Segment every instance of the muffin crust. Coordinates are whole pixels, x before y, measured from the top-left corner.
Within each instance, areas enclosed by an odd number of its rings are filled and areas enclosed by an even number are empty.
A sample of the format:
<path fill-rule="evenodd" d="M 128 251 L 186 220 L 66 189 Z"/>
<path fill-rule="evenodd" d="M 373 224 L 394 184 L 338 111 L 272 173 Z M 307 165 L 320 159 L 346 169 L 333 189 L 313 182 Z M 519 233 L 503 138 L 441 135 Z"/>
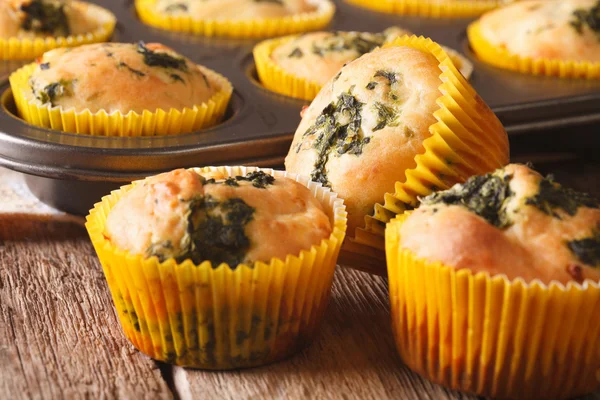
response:
<path fill-rule="evenodd" d="M 190 16 L 194 19 L 227 20 L 246 20 L 270 18 L 287 16 L 313 11 L 317 8 L 307 0 L 271 0 L 267 1 L 253 0 L 207 0 L 203 1 L 193 0 L 159 0 L 155 6 L 158 11 L 173 16 Z"/>
<path fill-rule="evenodd" d="M 89 110 L 93 113 L 104 109 L 109 114 L 116 111 L 126 114 L 132 111 L 139 113 L 145 110 L 153 112 L 158 109 L 168 110 L 172 108 L 180 110 L 204 103 L 220 90 L 218 83 L 209 81 L 204 67 L 195 64 L 167 47 L 155 43 L 145 44 L 141 42 L 136 44 L 105 43 L 88 45 L 70 49 L 55 49 L 44 54 L 33 72 L 29 81 L 31 89 L 31 99 L 41 105 L 61 106 L 65 109 L 73 108 L 77 111 Z"/>
<path fill-rule="evenodd" d="M 215 267 L 224 262 L 235 268 L 239 263 L 250 264 L 255 261 L 269 262 L 272 257 L 284 259 L 289 255 L 298 255 L 329 236 L 332 230 L 330 222 L 321 205 L 307 188 L 291 179 L 283 178 L 274 178 L 261 172 L 249 174 L 245 177 L 225 178 L 218 174 L 201 176 L 193 171 L 180 169 L 150 178 L 127 192 L 115 206 L 107 218 L 105 236 L 120 249 L 148 257 L 156 256 L 161 260 L 173 258 L 180 262 L 188 258 L 198 264 L 209 259 Z"/>
<path fill-rule="evenodd" d="M 88 33 L 98 28 L 98 23 L 89 16 L 88 8 L 95 6 L 79 1 L 55 0 L 1 0 L 0 5 L 0 38 L 30 38 L 54 36 L 61 37 Z"/>
<path fill-rule="evenodd" d="M 580 61 L 600 62 L 600 0 L 535 0 L 533 1 L 521 1 L 490 12 L 481 17 L 479 25 L 483 38 L 494 46 L 504 48 L 510 53 L 525 57 Z"/>
<path fill-rule="evenodd" d="M 411 251 L 418 257 L 433 262 L 438 261 L 458 269 L 468 268 L 475 273 L 505 274 L 509 279 L 522 278 L 527 282 L 537 279 L 545 283 L 591 280 L 600 282 L 600 203 L 589 196 L 563 187 L 523 165 L 512 164 L 492 174 L 472 178 L 463 185 L 456 185 L 449 190 L 433 194 L 423 199 L 420 207 L 409 216 L 400 228 L 400 246 Z"/>
<path fill-rule="evenodd" d="M 332 77 L 347 63 L 404 34 L 410 34 L 410 32 L 400 28 L 392 27 L 381 33 L 355 32 L 316 32 L 300 35 L 290 41 L 285 43 L 273 50 L 271 57 L 274 62 L 286 71 L 295 75 L 323 85 Z"/>

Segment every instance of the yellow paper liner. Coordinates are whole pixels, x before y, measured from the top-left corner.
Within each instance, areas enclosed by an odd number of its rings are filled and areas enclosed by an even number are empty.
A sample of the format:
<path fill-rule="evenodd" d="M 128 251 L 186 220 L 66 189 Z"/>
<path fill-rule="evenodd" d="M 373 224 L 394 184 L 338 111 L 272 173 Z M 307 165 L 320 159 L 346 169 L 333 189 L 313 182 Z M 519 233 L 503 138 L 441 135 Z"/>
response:
<path fill-rule="evenodd" d="M 428 379 L 451 388 L 496 398 L 567 398 L 592 392 L 600 388 L 600 319 L 596 316 L 600 307 L 600 282 L 585 281 L 582 285 L 574 282 L 565 285 L 555 281 L 547 285 L 537 281 L 526 283 L 522 279 L 508 280 L 505 275 L 491 276 L 487 273 L 474 274 L 469 270 L 458 270 L 440 263 L 430 263 L 399 247 L 400 227 L 407 216 L 403 214 L 386 226 L 386 248 L 392 321 L 397 348 L 404 362 L 412 369 Z"/>
<path fill-rule="evenodd" d="M 216 93 L 205 103 L 181 110 L 173 109 L 167 110 L 159 109 L 154 111 L 144 110 L 141 114 L 132 111 L 126 114 L 119 112 L 108 113 L 103 110 L 93 113 L 88 110 L 78 111 L 72 108 L 64 109 L 60 106 L 38 105 L 32 97 L 29 79 L 37 63 L 31 63 L 14 72 L 9 78 L 12 91 L 19 114 L 24 120 L 30 124 L 65 132 L 102 136 L 119 136 L 124 137 L 147 136 L 161 136 L 187 133 L 213 126 L 220 122 L 226 111 L 233 89 L 231 83 L 223 76 L 205 67 L 198 66 L 207 77 L 209 81 L 217 84 L 221 89 Z"/>
<path fill-rule="evenodd" d="M 335 12 L 335 5 L 329 0 L 319 0 L 315 2 L 317 9 L 313 11 L 280 17 L 272 17 L 261 19 L 246 20 L 206 19 L 195 19 L 189 16 L 174 16 L 159 12 L 154 7 L 156 0 L 135 0 L 136 10 L 141 21 L 149 25 L 165 30 L 197 34 L 198 35 L 237 38 L 257 38 L 272 37 L 322 29 L 329 24 Z"/>
<path fill-rule="evenodd" d="M 409 46 L 431 54 L 440 62 L 440 97 L 437 101 L 440 108 L 433 114 L 437 121 L 429 129 L 431 136 L 423 141 L 424 152 L 415 157 L 416 167 L 406 171 L 405 181 L 395 183 L 395 192 L 384 194 L 384 204 L 375 204 L 373 216 L 365 216 L 365 228 L 357 228 L 353 242 L 354 252 L 361 253 L 368 251 L 371 246 L 383 252 L 385 225 L 396 215 L 418 204 L 418 197 L 426 196 L 437 190 L 445 190 L 457 183 L 463 182 L 471 176 L 491 172 L 507 164 L 509 160 L 509 152 L 507 138 L 493 133 L 495 125 L 500 124 L 495 116 L 488 117 L 482 116 L 480 112 L 488 107 L 460 73 L 442 47 L 428 38 L 412 36 L 404 36 L 384 46 Z"/>
<path fill-rule="evenodd" d="M 471 17 L 480 15 L 507 2 L 500 0 L 456 0 L 452 1 L 444 0 L 344 0 L 347 2 L 362 7 L 381 12 L 405 15 L 412 15 L 437 18 L 446 18 Z"/>
<path fill-rule="evenodd" d="M 291 73 L 280 67 L 271 57 L 272 52 L 278 47 L 298 37 L 297 34 L 285 37 L 265 40 L 257 44 L 254 48 L 253 53 L 257 71 L 258 77 L 264 87 L 276 93 L 308 101 L 312 101 L 323 87 L 320 84 L 298 76 Z M 461 73 L 468 79 L 472 73 L 473 69 L 473 64 L 467 59 L 459 53 L 451 49 L 444 47 L 444 48 Z"/>
<path fill-rule="evenodd" d="M 116 23 L 116 18 L 110 11 L 91 3 L 85 3 L 88 7 L 88 18 L 95 20 L 99 23 L 99 27 L 95 30 L 89 33 L 64 37 L 26 38 L 12 37 L 14 38 L 0 38 L 0 60 L 23 60 L 34 59 L 47 51 L 61 47 L 74 47 L 86 44 L 104 42 L 108 41 L 112 35 L 114 31 Z"/>
<path fill-rule="evenodd" d="M 478 21 L 469 25 L 467 32 L 471 47 L 476 54 L 478 58 L 487 63 L 497 67 L 522 73 L 528 74 L 566 78 L 600 79 L 600 62 L 568 61 L 553 59 L 525 57 L 510 53 L 507 49 L 495 46 L 486 40 L 481 33 L 480 24 Z"/>
<path fill-rule="evenodd" d="M 154 359 L 180 365 L 209 369 L 229 369 L 262 365 L 287 357 L 307 345 L 315 335 L 322 320 L 328 302 L 337 258 L 346 230 L 346 213 L 343 201 L 327 188 L 298 175 L 267 169 L 261 170 L 278 178 L 287 177 L 307 186 L 323 206 L 330 218 L 333 230 L 330 237 L 296 255 L 290 255 L 284 260 L 273 258 L 269 263 L 257 262 L 252 266 L 241 265 L 234 269 L 224 263 L 214 269 L 208 261 L 196 266 L 189 260 L 178 264 L 173 259 L 160 263 L 156 257 L 145 259 L 140 255 L 132 255 L 115 247 L 103 235 L 107 215 L 122 195 L 143 180 L 125 186 L 102 199 L 88 214 L 86 227 L 101 263 L 125 334 L 135 347 Z M 250 167 L 208 167 L 193 169 L 199 172 L 218 171 L 228 176 L 237 176 L 261 169 Z"/>

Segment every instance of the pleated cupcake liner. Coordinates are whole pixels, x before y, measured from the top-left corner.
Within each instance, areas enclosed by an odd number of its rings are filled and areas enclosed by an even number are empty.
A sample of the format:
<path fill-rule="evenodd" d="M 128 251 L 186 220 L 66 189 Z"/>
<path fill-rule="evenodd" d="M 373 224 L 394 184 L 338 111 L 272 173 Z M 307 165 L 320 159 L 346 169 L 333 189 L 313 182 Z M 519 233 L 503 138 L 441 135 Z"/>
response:
<path fill-rule="evenodd" d="M 257 38 L 272 37 L 322 29 L 329 24 L 335 13 L 335 5 L 329 0 L 317 0 L 313 2 L 317 7 L 315 11 L 300 13 L 295 15 L 246 20 L 208 19 L 195 19 L 190 16 L 177 16 L 167 15 L 155 9 L 156 0 L 135 0 L 135 6 L 140 20 L 146 24 L 154 27 L 170 31 L 190 33 L 198 35 L 237 38 Z"/>
<path fill-rule="evenodd" d="M 385 247 L 384 238 L 385 226 L 394 216 L 418 205 L 418 198 L 428 195 L 435 191 L 448 189 L 455 184 L 466 181 L 470 176 L 491 172 L 507 164 L 509 159 L 509 151 L 506 137 L 491 134 L 500 123 L 493 114 L 482 115 L 481 111 L 488 108 L 483 101 L 459 71 L 442 47 L 428 38 L 413 36 L 404 36 L 383 47 L 408 46 L 431 54 L 439 61 L 440 73 L 440 97 L 436 100 L 440 108 L 433 113 L 437 121 L 428 128 L 432 135 L 423 141 L 424 152 L 415 156 L 416 167 L 407 170 L 404 181 L 395 182 L 395 193 L 386 193 L 383 197 L 383 204 L 375 204 L 373 216 L 365 216 L 365 227 L 357 229 L 352 240 L 358 248 L 363 247 L 367 249 L 372 247 L 383 251 Z"/>
<path fill-rule="evenodd" d="M 262 262 L 234 267 L 224 264 L 213 266 L 207 261 L 195 266 L 189 259 L 179 264 L 172 259 L 160 263 L 156 257 L 145 259 L 140 255 L 133 255 L 119 249 L 103 236 L 107 215 L 124 193 L 144 181 L 138 181 L 113 192 L 97 203 L 88 216 L 86 227 L 103 268 L 124 333 L 136 348 L 154 359 L 179 365 L 207 369 L 228 369 L 258 366 L 288 357 L 306 346 L 314 337 L 324 316 L 330 294 L 336 262 L 346 231 L 346 213 L 343 201 L 328 189 L 303 177 L 285 172 L 247 167 L 208 167 L 193 169 L 199 173 L 217 171 L 227 176 L 244 175 L 248 172 L 261 170 L 278 178 L 288 177 L 306 186 L 323 206 L 332 223 L 331 236 L 299 254 L 289 255 L 283 260 L 274 258 L 268 263 Z"/>
<path fill-rule="evenodd" d="M 430 263 L 399 247 L 400 228 L 406 216 L 401 216 L 386 227 L 386 243 L 392 323 L 397 348 L 404 362 L 413 370 L 428 379 L 451 388 L 494 398 L 561 399 L 582 395 L 600 389 L 600 320 L 597 316 L 600 305 L 600 282 L 586 281 L 582 284 L 573 282 L 566 285 L 555 281 L 547 285 L 537 281 L 526 283 L 522 279 L 508 280 L 505 275 L 491 276 L 487 273 L 474 273 L 469 270 L 458 270 L 440 263 Z"/>
<path fill-rule="evenodd" d="M 60 106 L 38 105 L 33 97 L 29 83 L 29 79 L 37 64 L 31 63 L 14 72 L 9 79 L 19 116 L 29 123 L 33 125 L 65 132 L 101 136 L 129 137 L 148 136 L 162 136 L 188 133 L 217 125 L 223 118 L 233 91 L 232 85 L 225 77 L 205 67 L 198 66 L 209 81 L 216 82 L 220 89 L 205 103 L 196 105 L 192 108 L 186 108 L 182 110 L 170 109 L 145 110 L 141 113 L 131 112 L 124 114 L 118 111 L 108 113 L 105 109 L 92 113 L 89 109 L 78 111 L 73 108 L 65 109 Z"/>
<path fill-rule="evenodd" d="M 479 22 L 475 22 L 469 25 L 467 32 L 470 45 L 478 58 L 487 63 L 500 68 L 527 74 L 546 76 L 551 76 L 566 79 L 572 78 L 587 79 L 600 79 L 600 62 L 571 61 L 552 59 L 525 57 L 511 53 L 506 49 L 495 46 L 484 38 L 481 31 Z"/>
<path fill-rule="evenodd" d="M 500 0 L 460 0 L 450 1 L 428 0 L 344 0 L 348 3 L 376 11 L 394 14 L 409 15 L 437 18 L 448 18 L 469 17 L 478 16 L 507 2 Z"/>
<path fill-rule="evenodd" d="M 63 37 L 27 38 L 0 38 L 0 60 L 31 60 L 40 56 L 47 51 L 57 48 L 64 47 L 75 47 L 86 44 L 105 42 L 110 39 L 114 31 L 116 24 L 116 17 L 108 10 L 91 3 L 87 3 L 88 8 L 87 17 L 98 22 L 99 27 L 95 30 L 86 34 L 75 35 Z"/>
<path fill-rule="evenodd" d="M 279 94 L 308 101 L 312 101 L 323 87 L 318 83 L 291 73 L 280 67 L 271 57 L 274 50 L 278 47 L 293 40 L 298 37 L 297 34 L 285 37 L 265 40 L 259 43 L 254 47 L 253 52 L 258 77 L 263 86 L 267 89 Z M 459 53 L 451 49 L 444 47 L 449 56 L 463 75 L 468 79 L 473 71 L 473 64 L 467 59 Z"/>

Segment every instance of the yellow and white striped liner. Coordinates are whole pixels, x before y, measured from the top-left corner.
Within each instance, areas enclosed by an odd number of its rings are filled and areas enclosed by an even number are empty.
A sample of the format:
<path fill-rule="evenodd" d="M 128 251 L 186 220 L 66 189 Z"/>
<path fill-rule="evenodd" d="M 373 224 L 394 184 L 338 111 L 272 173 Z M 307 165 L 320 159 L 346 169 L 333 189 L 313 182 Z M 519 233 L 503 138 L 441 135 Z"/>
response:
<path fill-rule="evenodd" d="M 470 17 L 481 15 L 485 12 L 500 6 L 508 2 L 504 0 L 344 0 L 349 3 L 373 10 L 381 12 L 405 15 L 411 15 L 436 18 L 447 18 Z"/>
<path fill-rule="evenodd" d="M 165 30 L 189 33 L 206 36 L 210 36 L 237 38 L 259 38 L 279 36 L 322 29 L 329 24 L 335 13 L 335 6 L 331 0 L 312 0 L 316 7 L 314 11 L 287 16 L 248 20 L 204 19 L 195 19 L 190 16 L 179 16 L 167 15 L 155 9 L 156 0 L 135 0 L 135 5 L 139 18 L 146 24 Z"/>
<path fill-rule="evenodd" d="M 308 101 L 312 101 L 323 87 L 320 84 L 286 71 L 273 61 L 271 57 L 272 52 L 278 47 L 298 37 L 297 35 L 291 35 L 285 37 L 265 40 L 257 44 L 253 50 L 253 54 L 259 79 L 265 88 L 280 94 Z M 449 48 L 443 47 L 462 74 L 468 79 L 473 71 L 473 64 L 461 54 Z"/>
<path fill-rule="evenodd" d="M 437 190 L 445 190 L 457 183 L 464 182 L 471 176 L 491 172 L 507 164 L 509 160 L 509 151 L 506 137 L 490 134 L 494 130 L 490 126 L 499 122 L 480 116 L 480 110 L 486 105 L 457 69 L 453 62 L 440 45 L 427 38 L 412 36 L 405 36 L 383 46 L 409 46 L 431 54 L 440 62 L 440 96 L 437 101 L 440 108 L 433 114 L 437 121 L 429 129 L 431 136 L 423 141 L 424 152 L 415 157 L 416 166 L 406 171 L 405 181 L 395 183 L 395 193 L 385 193 L 383 204 L 375 204 L 374 215 L 365 217 L 365 228 L 358 228 L 352 241 L 357 245 L 384 249 L 384 234 L 385 226 L 395 215 L 403 213 L 407 208 L 417 206 L 419 197 L 426 196 Z"/>
<path fill-rule="evenodd" d="M 543 398 L 564 399 L 600 390 L 600 286 L 600 282 L 585 281 L 582 285 L 574 282 L 565 285 L 555 281 L 547 285 L 537 281 L 526 283 L 522 279 L 508 280 L 505 275 L 491 276 L 487 273 L 474 274 L 469 270 L 458 270 L 440 263 L 430 263 L 399 247 L 400 228 L 407 215 L 402 215 L 386 226 L 386 249 L 392 322 L 397 348 L 404 362 L 412 369 L 428 379 L 451 388 L 496 398 Z"/>
<path fill-rule="evenodd" d="M 90 33 L 73 36 L 62 37 L 30 38 L 0 38 L 0 60 L 32 60 L 46 52 L 55 48 L 64 47 L 74 47 L 86 44 L 104 42 L 108 41 L 112 35 L 114 31 L 116 23 L 116 18 L 110 11 L 91 3 L 87 3 L 87 17 L 98 22 L 98 28 Z"/>
<path fill-rule="evenodd" d="M 161 136 L 183 134 L 214 126 L 221 121 L 225 113 L 233 91 L 231 83 L 223 76 L 205 67 L 198 66 L 207 77 L 209 81 L 217 84 L 221 89 L 216 93 L 205 103 L 196 105 L 192 108 L 163 110 L 144 110 L 141 114 L 132 111 L 126 114 L 119 112 L 108 113 L 103 110 L 93 113 L 88 109 L 80 111 L 73 109 L 64 109 L 60 106 L 40 105 L 33 99 L 29 83 L 29 79 L 37 64 L 31 63 L 14 72 L 9 78 L 12 91 L 19 114 L 25 121 L 33 125 L 65 132 L 102 136 L 132 137 L 137 136 Z"/>
<path fill-rule="evenodd" d="M 261 170 L 278 178 L 287 177 L 307 186 L 322 205 L 330 218 L 333 230 L 330 237 L 297 254 L 289 254 L 285 260 L 273 258 L 269 261 L 234 267 L 224 264 L 215 267 L 208 261 L 195 265 L 189 260 L 179 263 L 172 259 L 160 263 L 156 256 L 148 259 L 120 250 L 103 236 L 107 216 L 122 195 L 144 181 L 138 181 L 113 192 L 97 203 L 88 216 L 86 227 L 101 263 L 125 334 L 135 347 L 154 359 L 179 365 L 208 369 L 230 369 L 263 365 L 289 356 L 308 344 L 315 335 L 323 318 L 330 294 L 334 270 L 346 229 L 346 213 L 343 201 L 327 188 L 298 175 L 267 169 Z M 207 167 L 193 169 L 199 173 L 217 171 L 227 176 L 235 176 L 262 169 L 250 167 Z"/>
<path fill-rule="evenodd" d="M 496 47 L 485 39 L 481 33 L 480 24 L 478 21 L 473 23 L 469 26 L 467 31 L 470 44 L 478 58 L 487 63 L 497 67 L 522 73 L 527 74 L 558 77 L 565 79 L 573 78 L 588 79 L 600 79 L 600 62 L 570 61 L 554 59 L 524 57 L 514 54 L 503 48 Z"/>

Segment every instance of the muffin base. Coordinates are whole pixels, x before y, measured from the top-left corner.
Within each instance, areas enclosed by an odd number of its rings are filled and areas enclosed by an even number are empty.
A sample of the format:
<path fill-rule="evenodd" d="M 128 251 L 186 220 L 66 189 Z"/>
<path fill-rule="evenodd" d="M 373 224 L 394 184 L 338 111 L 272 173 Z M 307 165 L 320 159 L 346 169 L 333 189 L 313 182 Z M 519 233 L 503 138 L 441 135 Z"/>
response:
<path fill-rule="evenodd" d="M 99 136 L 116 136 L 125 137 L 148 136 L 160 136 L 182 134 L 210 127 L 219 123 L 224 115 L 233 91 L 231 83 L 223 76 L 207 68 L 198 66 L 210 81 L 217 82 L 221 90 L 215 94 L 205 103 L 181 110 L 171 109 L 144 110 L 141 114 L 134 112 L 125 113 L 117 112 L 108 113 L 103 110 L 93 113 L 89 110 L 77 111 L 73 109 L 64 109 L 59 106 L 44 105 L 40 106 L 27 97 L 30 90 L 29 79 L 37 63 L 31 63 L 14 72 L 9 78 L 12 91 L 19 114 L 26 122 L 38 126 L 66 132 Z"/>
<path fill-rule="evenodd" d="M 139 17 L 141 21 L 151 26 L 170 31 L 183 32 L 211 37 L 212 36 L 236 38 L 258 38 L 271 37 L 316 30 L 323 28 L 329 24 L 335 12 L 335 5 L 329 0 L 318 0 L 316 11 L 281 17 L 249 20 L 205 20 L 197 19 L 187 16 L 169 16 L 159 12 L 154 9 L 155 0 L 135 0 L 135 6 Z"/>
<path fill-rule="evenodd" d="M 448 2 L 433 1 L 413 0 L 344 0 L 349 3 L 373 10 L 392 14 L 411 15 L 439 18 L 466 17 L 478 16 L 487 11 L 502 5 L 506 1 L 498 0 L 463 0 Z"/>
<path fill-rule="evenodd" d="M 57 37 L 37 38 L 33 39 L 27 38 L 0 38 L 0 60 L 22 60 L 33 59 L 54 48 L 67 47 L 75 47 L 86 44 L 105 42 L 109 40 L 113 33 L 116 25 L 116 17 L 108 10 L 94 4 L 88 2 L 88 18 L 98 21 L 99 27 L 95 30 L 86 34 L 63 37 Z"/>
<path fill-rule="evenodd" d="M 407 215 L 403 215 L 391 222 L 386 229 L 386 245 L 392 322 L 397 348 L 404 362 L 412 369 L 428 379 L 451 388 L 487 396 L 503 398 L 567 398 L 592 392 L 600 388 L 600 320 L 595 317 L 600 306 L 600 282 L 570 283 L 566 285 L 556 282 L 546 285 L 538 281 L 526 283 L 521 279 L 510 281 L 503 275 L 493 277 L 486 273 L 475 274 L 468 270 L 458 270 L 440 263 L 430 263 L 399 247 L 399 230 Z"/>
<path fill-rule="evenodd" d="M 497 67 L 518 72 L 525 74 L 548 76 L 552 76 L 561 78 L 600 79 L 600 62 L 568 61 L 552 59 L 524 57 L 511 53 L 505 49 L 497 47 L 486 40 L 481 33 L 479 22 L 475 22 L 468 26 L 467 33 L 470 44 L 478 58 L 487 63 Z"/>
<path fill-rule="evenodd" d="M 160 263 L 156 257 L 148 259 L 119 250 L 104 237 L 103 233 L 107 215 L 123 194 L 142 181 L 135 182 L 103 198 L 89 214 L 86 227 L 100 260 L 125 334 L 136 348 L 155 359 L 179 365 L 208 369 L 228 369 L 258 366 L 288 357 L 308 344 L 316 334 L 327 307 L 336 262 L 346 229 L 346 213 L 342 201 L 328 189 L 296 175 L 272 170 L 263 170 L 277 177 L 288 177 L 306 185 L 325 208 L 332 222 L 333 230 L 329 238 L 296 256 L 290 254 L 285 260 L 273 259 L 268 263 L 257 262 L 252 266 L 241 265 L 234 269 L 224 263 L 214 269 L 208 261 L 196 266 L 189 260 L 177 264 L 173 259 Z M 207 167 L 195 171 L 221 171 L 227 176 L 243 175 L 258 168 L 232 167 Z"/>

